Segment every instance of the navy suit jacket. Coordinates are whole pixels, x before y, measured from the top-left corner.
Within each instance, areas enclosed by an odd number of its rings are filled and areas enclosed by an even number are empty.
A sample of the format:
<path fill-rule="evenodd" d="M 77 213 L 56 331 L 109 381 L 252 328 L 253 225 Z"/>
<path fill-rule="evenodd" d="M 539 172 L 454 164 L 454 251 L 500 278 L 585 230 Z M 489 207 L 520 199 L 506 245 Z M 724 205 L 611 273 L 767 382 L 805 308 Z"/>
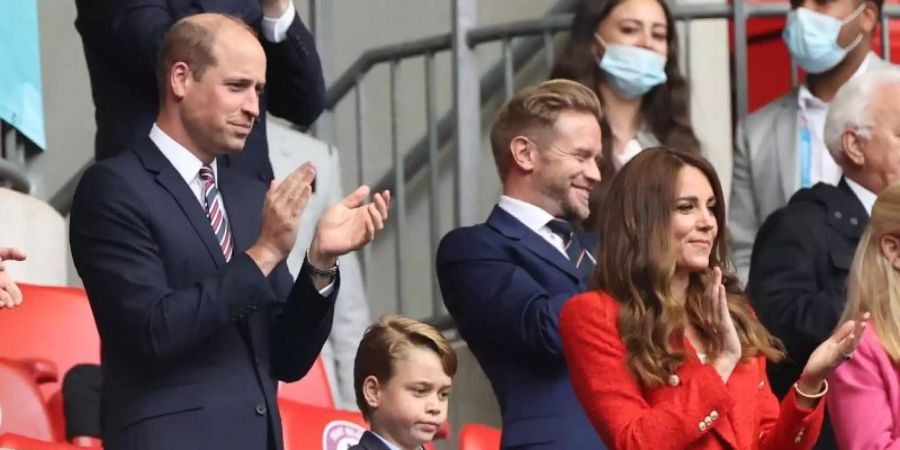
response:
<path fill-rule="evenodd" d="M 273 178 L 266 137 L 266 111 L 302 126 L 312 124 L 324 108 L 325 89 L 320 60 L 312 37 L 299 18 L 295 17 L 284 41 L 277 43 L 268 42 L 261 34 L 262 13 L 258 0 L 76 0 L 78 14 L 75 24 L 81 36 L 90 77 L 97 127 L 95 154 L 97 160 L 112 156 L 146 138 L 158 112 L 158 91 L 155 74 L 157 54 L 165 34 L 178 19 L 202 12 L 226 13 L 241 18 L 258 32 L 267 57 L 267 85 L 260 99 L 260 116 L 240 154 L 218 158 L 218 165 L 234 168 L 266 183 Z"/>
<path fill-rule="evenodd" d="M 437 256 L 437 273 L 444 301 L 460 332 L 490 380 L 500 406 L 503 422 L 502 448 L 522 449 L 605 449 L 575 395 L 568 374 L 558 327 L 559 312 L 569 298 L 587 290 L 587 282 L 569 259 L 544 239 L 501 208 L 495 207 L 485 224 L 453 230 L 442 239 Z M 596 241 L 591 235 L 581 233 L 577 236 L 584 248 L 595 249 Z"/>
<path fill-rule="evenodd" d="M 93 165 L 85 173 L 76 191 L 71 217 L 70 240 L 74 262 L 88 294 L 102 343 L 102 435 L 106 450 L 182 450 L 211 449 L 239 450 L 283 447 L 276 397 L 277 380 L 296 381 L 311 368 L 330 331 L 338 280 L 327 298 L 318 294 L 305 267 L 294 283 L 283 261 L 267 278 L 244 252 L 258 238 L 266 188 L 261 182 L 224 167 L 219 169 L 217 180 L 230 224 L 235 249 L 232 259 L 226 263 L 203 207 L 184 180 L 148 137 L 131 150 Z"/>
<path fill-rule="evenodd" d="M 370 431 L 366 431 L 362 436 L 358 444 L 351 447 L 347 450 L 391 450 L 384 442 Z"/>

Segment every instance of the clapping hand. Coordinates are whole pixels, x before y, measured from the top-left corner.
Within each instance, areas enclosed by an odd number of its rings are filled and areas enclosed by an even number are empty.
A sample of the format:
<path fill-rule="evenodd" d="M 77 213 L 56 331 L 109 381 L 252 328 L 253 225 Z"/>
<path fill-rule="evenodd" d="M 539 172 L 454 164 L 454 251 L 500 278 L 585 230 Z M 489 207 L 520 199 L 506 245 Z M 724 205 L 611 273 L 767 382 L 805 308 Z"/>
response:
<path fill-rule="evenodd" d="M 712 315 L 711 332 L 721 342 L 722 348 L 716 359 L 710 362 L 725 383 L 730 375 L 742 357 L 742 348 L 740 340 L 728 307 L 726 291 L 722 282 L 723 276 L 721 268 L 715 267 L 706 288 L 705 295 L 705 300 L 711 302 L 712 308 Z"/>
<path fill-rule="evenodd" d="M 17 261 L 23 261 L 27 256 L 20 250 L 13 248 L 0 248 L 0 308 L 12 308 L 21 304 L 23 297 L 21 291 L 5 270 L 4 261 L 8 260 Z"/>
<path fill-rule="evenodd" d="M 358 249 L 372 241 L 377 233 L 384 228 L 384 224 L 388 217 L 391 199 L 390 192 L 386 190 L 373 196 L 372 202 L 368 204 L 363 203 L 369 195 L 370 189 L 366 186 L 361 186 L 352 193 L 346 197 L 342 201 L 328 209 L 321 217 L 318 224 L 315 237 L 310 249 L 310 262 L 319 267 L 328 267 L 332 266 L 336 257 Z"/>
<path fill-rule="evenodd" d="M 846 360 L 849 360 L 857 347 L 869 320 L 869 313 L 865 313 L 856 320 L 849 320 L 844 323 L 824 342 L 815 349 L 810 356 L 798 382 L 798 386 L 802 392 L 813 394 L 820 392 L 825 379 L 834 369 Z"/>

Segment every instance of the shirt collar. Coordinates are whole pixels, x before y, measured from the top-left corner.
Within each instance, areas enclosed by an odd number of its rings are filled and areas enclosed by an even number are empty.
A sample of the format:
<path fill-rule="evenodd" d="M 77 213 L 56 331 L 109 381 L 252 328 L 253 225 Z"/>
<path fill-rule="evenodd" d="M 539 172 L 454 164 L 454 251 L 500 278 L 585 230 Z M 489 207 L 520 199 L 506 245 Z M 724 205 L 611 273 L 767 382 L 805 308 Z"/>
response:
<path fill-rule="evenodd" d="M 859 200 L 863 205 L 869 215 L 871 215 L 874 204 L 877 199 L 877 195 L 873 193 L 864 187 L 847 177 L 844 177 L 847 184 Z"/>
<path fill-rule="evenodd" d="M 814 109 L 826 109 L 827 111 L 828 104 L 812 94 L 807 87 L 805 83 L 800 85 L 798 93 L 798 104 L 801 110 Z M 853 79 L 865 73 L 874 55 L 870 51 L 850 79 Z"/>
<path fill-rule="evenodd" d="M 150 138 L 189 186 L 199 175 L 199 170 L 203 166 L 203 162 L 187 149 L 172 138 L 154 123 L 149 134 Z M 210 165 L 217 180 L 218 178 L 217 165 L 214 159 Z"/>
<path fill-rule="evenodd" d="M 379 439 L 385 444 L 388 449 L 393 450 L 401 450 L 400 448 L 386 439 L 382 437 L 373 431 L 368 431 L 373 435 Z"/>
<path fill-rule="evenodd" d="M 537 206 L 527 202 L 504 195 L 502 195 L 498 204 L 499 207 L 507 212 L 522 223 L 531 230 L 536 232 L 543 227 L 550 221 L 554 219 L 554 216 Z"/>

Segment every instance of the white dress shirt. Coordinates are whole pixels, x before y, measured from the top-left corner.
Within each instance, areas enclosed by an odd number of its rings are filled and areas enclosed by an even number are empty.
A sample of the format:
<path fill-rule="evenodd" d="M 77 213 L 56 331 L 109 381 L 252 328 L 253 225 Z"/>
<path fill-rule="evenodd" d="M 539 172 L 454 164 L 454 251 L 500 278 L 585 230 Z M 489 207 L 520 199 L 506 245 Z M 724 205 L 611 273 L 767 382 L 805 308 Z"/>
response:
<path fill-rule="evenodd" d="M 275 43 L 282 42 L 286 37 L 287 31 L 296 16 L 295 8 L 292 1 L 290 1 L 286 10 L 280 17 L 276 18 L 263 17 L 261 25 L 263 37 L 267 40 Z"/>
<path fill-rule="evenodd" d="M 154 123 L 149 134 L 150 138 L 189 186 L 193 194 L 206 212 L 206 206 L 203 182 L 199 176 L 199 171 L 204 164 L 192 153 L 165 133 Z M 210 165 L 213 171 L 218 190 L 218 174 L 216 161 L 214 159 Z M 221 198 L 222 211 L 227 222 L 227 209 L 223 198 Z"/>
<path fill-rule="evenodd" d="M 812 148 L 810 166 L 810 176 L 811 186 L 819 182 L 823 182 L 833 185 L 837 185 L 843 172 L 830 154 L 824 143 L 824 129 L 829 103 L 823 101 L 811 93 L 804 83 L 799 87 L 798 98 L 798 129 L 806 121 L 810 130 Z M 850 79 L 855 78 L 865 72 L 873 55 L 869 53 Z M 798 153 L 798 166 L 802 170 L 802 166 L 799 162 L 803 148 Z"/>
<path fill-rule="evenodd" d="M 873 207 L 877 199 L 877 195 L 873 193 L 849 178 L 845 177 L 845 181 L 853 192 L 863 205 L 869 216 L 871 217 Z"/>
<path fill-rule="evenodd" d="M 563 238 L 551 230 L 546 224 L 556 218 L 538 206 L 504 195 L 502 195 L 497 205 L 548 242 L 568 259 L 565 249 Z"/>
<path fill-rule="evenodd" d="M 393 450 L 401 450 L 400 448 L 373 431 L 369 430 L 370 433 L 382 441 L 388 449 Z"/>
<path fill-rule="evenodd" d="M 195 155 L 168 135 L 154 123 L 149 134 L 150 138 L 187 184 L 205 212 L 206 210 L 203 181 L 199 178 L 199 171 L 204 164 Z M 219 189 L 222 213 L 230 227 L 230 221 L 227 221 L 227 205 Z M 321 295 L 328 296 L 334 285 L 333 281 L 318 291 Z M 219 180 L 216 161 L 213 160 L 210 165 L 214 173 L 217 189 L 219 184 Z"/>

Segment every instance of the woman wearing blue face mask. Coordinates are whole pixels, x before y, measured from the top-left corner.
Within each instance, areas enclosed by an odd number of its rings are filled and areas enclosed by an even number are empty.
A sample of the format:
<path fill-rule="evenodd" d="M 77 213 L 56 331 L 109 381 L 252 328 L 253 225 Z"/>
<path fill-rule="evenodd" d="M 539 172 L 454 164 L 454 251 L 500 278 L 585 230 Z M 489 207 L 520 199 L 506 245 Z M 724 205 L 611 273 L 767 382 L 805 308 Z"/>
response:
<path fill-rule="evenodd" d="M 603 152 L 600 166 L 603 179 L 591 197 L 591 216 L 582 225 L 591 231 L 602 208 L 604 194 L 612 177 L 619 168 L 645 148 L 663 145 L 687 151 L 700 152 L 700 146 L 690 123 L 688 85 L 679 71 L 676 36 L 670 11 L 664 2 L 659 0 L 584 0 L 576 13 L 571 29 L 571 36 L 552 71 L 551 78 L 564 78 L 577 81 L 594 89 L 603 104 L 604 119 L 601 124 L 603 133 Z"/>

